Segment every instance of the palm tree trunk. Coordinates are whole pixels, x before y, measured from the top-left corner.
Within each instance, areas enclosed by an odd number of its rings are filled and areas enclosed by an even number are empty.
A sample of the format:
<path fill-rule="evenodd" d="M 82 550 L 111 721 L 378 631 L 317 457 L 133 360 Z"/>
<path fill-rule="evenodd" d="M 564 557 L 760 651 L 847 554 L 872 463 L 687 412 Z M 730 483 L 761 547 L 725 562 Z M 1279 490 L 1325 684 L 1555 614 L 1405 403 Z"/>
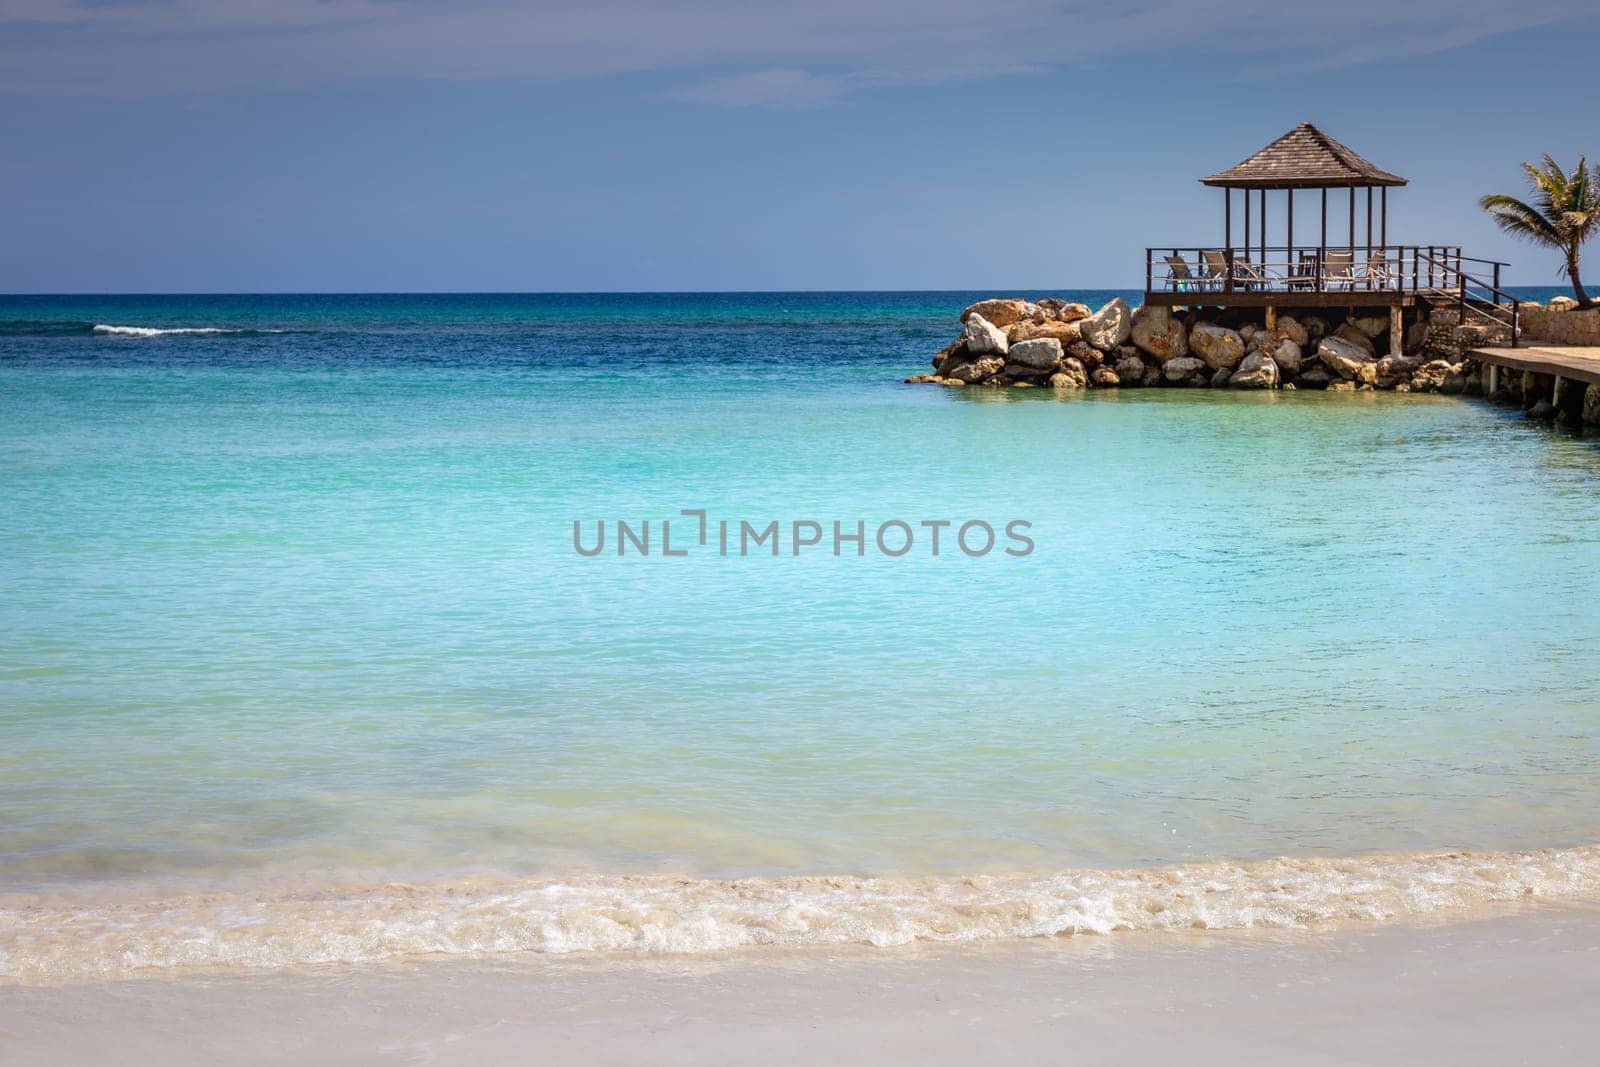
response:
<path fill-rule="evenodd" d="M 1568 276 L 1573 286 L 1576 298 L 1581 308 L 1589 308 L 1593 302 L 1583 287 L 1579 272 L 1579 256 L 1575 248 L 1568 256 Z"/>

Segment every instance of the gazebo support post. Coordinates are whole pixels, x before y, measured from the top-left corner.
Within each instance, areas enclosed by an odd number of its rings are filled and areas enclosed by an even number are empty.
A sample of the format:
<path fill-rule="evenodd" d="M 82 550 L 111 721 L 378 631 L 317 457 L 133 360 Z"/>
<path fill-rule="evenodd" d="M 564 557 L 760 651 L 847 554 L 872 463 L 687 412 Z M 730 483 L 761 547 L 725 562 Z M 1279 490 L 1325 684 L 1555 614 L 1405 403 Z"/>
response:
<path fill-rule="evenodd" d="M 1348 247 L 1353 257 L 1355 249 L 1356 215 L 1356 195 L 1355 186 L 1351 185 L 1349 189 L 1348 220 Z"/>
<path fill-rule="evenodd" d="M 1264 321 L 1265 329 L 1269 331 L 1276 329 L 1277 323 L 1277 316 L 1276 307 L 1271 304 L 1264 305 Z"/>
<path fill-rule="evenodd" d="M 1389 355 L 1399 357 L 1404 355 L 1404 341 L 1403 310 L 1400 304 L 1392 304 L 1389 309 Z"/>

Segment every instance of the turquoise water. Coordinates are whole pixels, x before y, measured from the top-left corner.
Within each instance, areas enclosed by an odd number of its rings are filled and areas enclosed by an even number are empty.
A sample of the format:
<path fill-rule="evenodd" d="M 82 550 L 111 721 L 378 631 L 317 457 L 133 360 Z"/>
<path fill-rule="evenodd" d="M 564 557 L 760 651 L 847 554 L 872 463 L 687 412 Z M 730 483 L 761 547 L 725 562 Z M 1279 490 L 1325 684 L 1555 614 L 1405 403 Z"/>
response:
<path fill-rule="evenodd" d="M 309 884 L 364 901 L 381 884 L 539 886 L 541 893 L 603 887 L 607 909 L 644 908 L 630 891 L 660 875 L 727 892 L 728 879 L 898 878 L 938 896 L 971 876 L 996 877 L 1003 906 L 1013 878 L 1069 871 L 1204 869 L 1205 864 L 1586 846 L 1600 838 L 1600 445 L 1469 399 L 1385 394 L 957 391 L 899 384 L 954 333 L 955 313 L 978 293 L 611 297 L 3 298 L 0 315 L 0 901 L 208 901 L 214 955 L 161 957 L 172 931 L 153 926 L 139 963 L 365 958 L 324 938 L 280 957 L 216 934 L 225 895 Z M 576 553 L 571 524 L 624 519 L 657 535 L 650 556 Z M 990 555 L 929 554 L 922 520 L 985 520 L 1001 532 Z M 789 547 L 794 520 L 867 524 L 866 555 Z M 717 554 L 716 520 L 780 522 L 781 553 Z M 0 975 L 45 968 L 40 929 L 10 939 L 0 905 Z M 914 550 L 892 559 L 872 545 L 872 530 L 897 518 L 914 527 Z M 454 946 L 518 945 L 526 911 Z M 1030 522 L 1031 555 L 1007 556 L 1004 524 Z M 705 548 L 681 509 L 706 509 L 714 528 Z M 235 330 L 134 336 L 94 326 Z M 662 519 L 688 556 L 660 554 Z M 284 924 L 310 929 L 319 917 L 289 908 Z M 455 951 L 428 940 L 393 951 Z"/>

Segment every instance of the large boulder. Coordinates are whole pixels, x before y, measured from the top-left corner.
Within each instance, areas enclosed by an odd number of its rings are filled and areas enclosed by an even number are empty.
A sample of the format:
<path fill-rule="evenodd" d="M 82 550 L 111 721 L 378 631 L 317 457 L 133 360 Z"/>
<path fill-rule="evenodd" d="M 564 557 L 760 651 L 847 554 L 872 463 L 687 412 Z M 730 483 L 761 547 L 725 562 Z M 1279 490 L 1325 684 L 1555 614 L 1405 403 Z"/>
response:
<path fill-rule="evenodd" d="M 1111 368 L 1103 365 L 1093 370 L 1090 377 L 1095 387 L 1115 387 L 1120 385 L 1120 376 Z"/>
<path fill-rule="evenodd" d="M 1189 333 L 1188 343 L 1190 349 L 1213 370 L 1238 368 L 1245 354 L 1245 339 L 1241 333 L 1210 323 L 1197 323 Z"/>
<path fill-rule="evenodd" d="M 1383 357 L 1378 361 L 1377 373 L 1380 378 L 1390 378 L 1399 381 L 1409 379 L 1421 365 L 1423 361 L 1420 357 L 1390 354 Z"/>
<path fill-rule="evenodd" d="M 1103 352 L 1108 352 L 1129 340 L 1132 324 L 1132 310 L 1122 297 L 1115 297 L 1095 313 L 1079 321 L 1082 340 Z"/>
<path fill-rule="evenodd" d="M 1347 320 L 1348 324 L 1359 330 L 1370 339 L 1376 339 L 1388 329 L 1389 321 L 1388 316 L 1352 316 Z"/>
<path fill-rule="evenodd" d="M 1551 299 L 1547 305 L 1547 310 L 1555 312 L 1562 312 L 1572 310 L 1578 308 L 1578 302 L 1574 297 L 1560 296 Z"/>
<path fill-rule="evenodd" d="M 1088 370 L 1092 370 L 1102 364 L 1106 357 L 1105 353 L 1083 341 L 1079 340 L 1065 345 L 1065 354 L 1080 361 Z"/>
<path fill-rule="evenodd" d="M 1155 305 L 1144 305 L 1133 313 L 1130 335 L 1134 344 L 1163 364 L 1172 359 L 1186 356 L 1188 350 L 1186 332 L 1181 321 L 1173 317 L 1169 308 Z"/>
<path fill-rule="evenodd" d="M 1006 336 L 1010 344 L 1043 338 L 1054 338 L 1064 346 L 1081 342 L 1081 330 L 1076 322 L 1065 322 L 1050 320 L 1039 322 L 1028 320 L 1006 327 Z"/>
<path fill-rule="evenodd" d="M 1009 344 L 1004 330 L 993 324 L 981 314 L 973 314 L 966 319 L 962 339 L 968 352 L 979 356 L 993 354 L 1003 355 L 1007 353 Z"/>
<path fill-rule="evenodd" d="M 1360 347 L 1375 360 L 1378 354 L 1372 338 L 1359 328 L 1347 322 L 1339 326 L 1330 336 L 1343 340 Z"/>
<path fill-rule="evenodd" d="M 1371 385 L 1377 383 L 1377 361 L 1374 355 L 1354 342 L 1338 336 L 1330 335 L 1322 339 L 1317 350 L 1317 357 L 1327 368 L 1344 380 L 1360 382 Z"/>
<path fill-rule="evenodd" d="M 1308 330 L 1295 317 L 1288 315 L 1278 315 L 1276 322 L 1276 329 L 1280 334 L 1301 346 L 1306 345 L 1309 341 Z"/>
<path fill-rule="evenodd" d="M 1145 365 L 1143 360 L 1135 356 L 1123 356 L 1117 359 L 1113 368 L 1121 381 L 1136 384 L 1141 383 L 1144 373 Z"/>
<path fill-rule="evenodd" d="M 1589 384 L 1584 395 L 1582 409 L 1582 420 L 1585 424 L 1594 425 L 1600 425 L 1600 384 Z"/>
<path fill-rule="evenodd" d="M 1083 303 L 1071 303 L 1055 298 L 1047 298 L 1037 302 L 1037 307 L 1044 320 L 1065 323 L 1076 322 L 1090 316 L 1091 310 Z"/>
<path fill-rule="evenodd" d="M 961 363 L 949 369 L 942 377 L 968 384 L 974 383 L 995 376 L 1003 370 L 1006 362 L 999 356 L 986 356 L 967 362 Z"/>
<path fill-rule="evenodd" d="M 1010 346 L 1006 358 L 1007 373 L 1040 374 L 1053 371 L 1064 353 L 1060 341 L 1053 338 L 1042 338 L 1018 342 Z"/>
<path fill-rule="evenodd" d="M 1055 389 L 1086 389 L 1088 378 L 1083 365 L 1071 357 L 1066 357 L 1061 360 L 1059 368 L 1048 380 L 1049 384 Z"/>
<path fill-rule="evenodd" d="M 1245 389 L 1274 389 L 1280 382 L 1279 368 L 1272 358 L 1256 351 L 1243 358 L 1238 367 L 1229 380 L 1229 384 L 1234 388 Z"/>
<path fill-rule="evenodd" d="M 1039 306 L 1031 302 L 1019 299 L 987 299 L 969 306 L 961 313 L 961 321 L 965 323 L 975 316 L 980 316 L 995 326 L 1003 328 L 1024 320 L 1034 318 L 1040 311 Z"/>
<path fill-rule="evenodd" d="M 1161 373 L 1169 382 L 1178 383 L 1186 382 L 1207 367 L 1201 360 L 1186 356 L 1177 356 L 1162 362 Z"/>
<path fill-rule="evenodd" d="M 1289 337 L 1283 337 L 1268 354 L 1282 372 L 1292 375 L 1298 374 L 1301 370 L 1303 359 L 1303 353 L 1300 345 Z"/>

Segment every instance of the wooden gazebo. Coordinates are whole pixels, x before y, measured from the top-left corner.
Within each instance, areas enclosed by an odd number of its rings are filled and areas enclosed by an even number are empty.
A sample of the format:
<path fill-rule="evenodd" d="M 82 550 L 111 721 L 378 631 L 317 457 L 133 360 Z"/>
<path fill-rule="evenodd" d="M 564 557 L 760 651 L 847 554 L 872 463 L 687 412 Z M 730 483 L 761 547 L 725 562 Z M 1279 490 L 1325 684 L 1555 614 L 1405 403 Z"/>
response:
<path fill-rule="evenodd" d="M 1460 245 L 1390 245 L 1387 191 L 1407 185 L 1406 179 L 1381 168 L 1310 123 L 1302 123 L 1231 168 L 1203 177 L 1202 184 L 1224 191 L 1223 239 L 1218 246 L 1146 249 L 1146 303 L 1171 306 L 1264 308 L 1270 322 L 1279 308 L 1368 308 L 1389 310 L 1397 330 L 1404 308 L 1452 302 L 1461 305 L 1463 320 L 1469 310 L 1499 317 L 1485 306 L 1512 300 L 1499 286 L 1502 263 L 1463 256 Z"/>
<path fill-rule="evenodd" d="M 1285 244 L 1294 250 L 1296 192 L 1304 190 L 1320 193 L 1320 237 L 1317 248 L 1324 260 L 1328 246 L 1328 203 L 1330 190 L 1348 191 L 1347 240 L 1344 248 L 1357 249 L 1358 190 L 1365 189 L 1364 249 L 1369 263 L 1374 249 L 1387 250 L 1387 189 L 1407 185 L 1407 180 L 1378 167 L 1310 123 L 1303 123 L 1230 169 L 1201 179 L 1203 184 L 1224 190 L 1224 245 L 1234 248 L 1232 214 L 1234 189 L 1241 191 L 1243 204 L 1243 238 L 1238 247 L 1259 254 L 1258 264 L 1268 263 L 1268 192 L 1284 192 Z M 1379 190 L 1378 205 L 1379 227 L 1374 243 L 1374 189 Z M 1252 234 L 1252 199 L 1259 200 L 1258 224 Z"/>

